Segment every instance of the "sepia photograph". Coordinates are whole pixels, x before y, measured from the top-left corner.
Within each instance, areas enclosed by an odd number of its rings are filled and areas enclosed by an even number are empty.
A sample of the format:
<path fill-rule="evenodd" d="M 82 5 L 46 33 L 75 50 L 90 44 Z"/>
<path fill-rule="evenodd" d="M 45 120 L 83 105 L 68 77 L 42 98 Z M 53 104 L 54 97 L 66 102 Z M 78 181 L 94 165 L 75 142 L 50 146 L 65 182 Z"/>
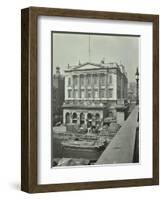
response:
<path fill-rule="evenodd" d="M 139 82 L 140 50 L 140 35 L 125 35 L 90 33 L 66 32 L 61 32 L 51 31 L 51 61 L 52 65 L 51 100 L 51 167 L 64 167 L 115 164 L 134 164 L 140 162 L 139 153 L 140 149 L 139 140 L 139 98 L 140 86 Z"/>

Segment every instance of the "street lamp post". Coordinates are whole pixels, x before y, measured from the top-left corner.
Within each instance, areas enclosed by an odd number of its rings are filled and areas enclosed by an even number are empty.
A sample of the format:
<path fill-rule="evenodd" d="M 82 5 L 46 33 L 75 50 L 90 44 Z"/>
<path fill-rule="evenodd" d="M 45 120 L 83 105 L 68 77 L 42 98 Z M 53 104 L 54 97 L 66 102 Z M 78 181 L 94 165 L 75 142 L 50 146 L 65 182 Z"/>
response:
<path fill-rule="evenodd" d="M 137 68 L 135 76 L 136 78 L 136 90 L 137 94 L 136 95 L 136 105 L 140 104 L 139 103 L 139 73 L 138 68 Z"/>

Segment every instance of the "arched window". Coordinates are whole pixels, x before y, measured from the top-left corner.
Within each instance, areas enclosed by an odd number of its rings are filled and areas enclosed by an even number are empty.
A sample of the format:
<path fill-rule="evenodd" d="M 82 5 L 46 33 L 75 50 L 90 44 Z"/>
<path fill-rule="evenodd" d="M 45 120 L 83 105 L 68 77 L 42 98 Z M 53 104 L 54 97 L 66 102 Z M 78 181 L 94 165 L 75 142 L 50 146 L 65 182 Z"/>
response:
<path fill-rule="evenodd" d="M 90 113 L 87 114 L 87 119 L 90 120 L 92 119 L 92 114 Z"/>
<path fill-rule="evenodd" d="M 73 113 L 72 120 L 73 123 L 77 123 L 77 113 Z"/>
<path fill-rule="evenodd" d="M 89 113 L 87 115 L 87 126 L 88 128 L 91 127 L 92 123 L 92 115 L 93 114 Z"/>
<path fill-rule="evenodd" d="M 96 113 L 95 117 L 97 122 L 98 121 L 100 120 L 100 114 L 98 113 Z"/>
<path fill-rule="evenodd" d="M 70 113 L 66 113 L 65 117 L 66 121 L 66 124 L 70 123 Z"/>

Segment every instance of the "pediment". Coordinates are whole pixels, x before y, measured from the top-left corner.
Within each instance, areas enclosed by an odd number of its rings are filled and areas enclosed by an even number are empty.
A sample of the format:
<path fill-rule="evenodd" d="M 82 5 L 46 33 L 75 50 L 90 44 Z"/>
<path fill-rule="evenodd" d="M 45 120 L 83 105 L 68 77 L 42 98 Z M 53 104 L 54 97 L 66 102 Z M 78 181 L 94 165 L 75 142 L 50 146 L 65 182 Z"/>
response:
<path fill-rule="evenodd" d="M 77 69 L 77 71 L 84 70 L 91 70 L 103 68 L 102 66 L 95 64 L 89 63 L 85 63 L 87 64 L 84 64 L 80 66 L 78 66 L 72 69 L 76 71 Z"/>

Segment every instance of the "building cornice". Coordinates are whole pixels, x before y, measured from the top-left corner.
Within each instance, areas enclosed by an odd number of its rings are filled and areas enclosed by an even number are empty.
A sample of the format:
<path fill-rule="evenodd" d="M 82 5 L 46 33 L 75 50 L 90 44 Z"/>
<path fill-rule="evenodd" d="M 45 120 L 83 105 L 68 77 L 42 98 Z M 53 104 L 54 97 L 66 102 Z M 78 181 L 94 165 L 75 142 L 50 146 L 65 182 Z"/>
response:
<path fill-rule="evenodd" d="M 77 72 L 82 72 L 86 71 L 85 72 L 91 71 L 95 72 L 93 71 L 100 71 L 101 69 L 101 73 L 108 72 L 111 70 L 118 70 L 121 74 L 125 76 L 126 79 L 127 77 L 126 73 L 124 69 L 125 67 L 123 65 L 119 65 L 116 63 L 107 63 L 101 64 L 103 63 L 99 64 L 90 62 L 85 62 L 87 63 L 79 64 L 81 65 L 71 66 L 73 67 L 69 66 L 70 68 L 65 70 L 65 74 L 66 73 L 72 72 L 70 73 Z M 95 68 L 83 69 L 81 68 L 87 65 L 91 65 L 97 67 Z M 123 70 L 119 68 L 122 66 L 123 66 Z"/>

